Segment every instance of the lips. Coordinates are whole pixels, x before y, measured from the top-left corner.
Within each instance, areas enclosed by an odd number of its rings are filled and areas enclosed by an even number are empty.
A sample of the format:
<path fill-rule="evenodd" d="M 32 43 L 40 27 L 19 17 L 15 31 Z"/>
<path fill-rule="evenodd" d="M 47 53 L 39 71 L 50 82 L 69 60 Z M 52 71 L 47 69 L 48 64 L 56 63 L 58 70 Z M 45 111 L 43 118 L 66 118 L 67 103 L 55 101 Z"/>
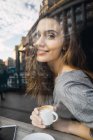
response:
<path fill-rule="evenodd" d="M 37 50 L 37 55 L 43 55 L 48 52 L 50 51 L 46 50 Z"/>

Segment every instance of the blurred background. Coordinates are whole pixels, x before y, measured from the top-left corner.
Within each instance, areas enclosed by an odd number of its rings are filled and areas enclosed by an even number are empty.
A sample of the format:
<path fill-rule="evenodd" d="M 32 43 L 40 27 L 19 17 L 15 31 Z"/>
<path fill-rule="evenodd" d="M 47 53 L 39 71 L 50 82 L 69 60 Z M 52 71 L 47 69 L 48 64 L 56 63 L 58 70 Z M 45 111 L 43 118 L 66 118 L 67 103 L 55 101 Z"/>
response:
<path fill-rule="evenodd" d="M 66 24 L 65 28 L 64 29 L 66 33 L 69 33 L 70 31 L 73 27 L 73 22 L 74 22 L 77 29 L 80 34 L 82 47 L 83 47 L 87 56 L 87 65 L 90 71 L 93 71 L 93 38 L 92 40 L 93 34 L 93 1 L 91 0 L 35 0 L 34 1 L 30 0 L 1 0 L 0 3 L 0 33 L 1 31 L 0 38 L 0 97 L 1 95 L 0 104 L 0 115 L 3 116 L 21 121 L 25 122 L 30 123 L 30 121 L 29 117 L 33 109 L 37 106 L 37 102 L 34 98 L 29 95 L 26 94 L 26 81 L 27 70 L 29 65 L 29 61 L 28 60 L 30 57 L 31 53 L 30 51 L 32 47 L 32 44 L 35 40 L 35 31 L 37 23 L 39 19 L 40 18 L 45 15 L 49 15 L 53 17 L 59 17 L 61 25 L 62 23 Z"/>

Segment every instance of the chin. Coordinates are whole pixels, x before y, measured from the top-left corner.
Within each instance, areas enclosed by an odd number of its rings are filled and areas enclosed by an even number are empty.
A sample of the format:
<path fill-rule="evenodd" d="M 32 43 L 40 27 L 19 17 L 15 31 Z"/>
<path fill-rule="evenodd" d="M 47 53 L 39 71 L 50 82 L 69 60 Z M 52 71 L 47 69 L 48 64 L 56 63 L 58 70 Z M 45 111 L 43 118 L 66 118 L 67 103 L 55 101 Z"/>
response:
<path fill-rule="evenodd" d="M 47 60 L 43 59 L 37 58 L 37 61 L 40 62 L 47 62 Z"/>
<path fill-rule="evenodd" d="M 48 61 L 40 60 L 37 59 L 38 62 L 46 62 Z"/>

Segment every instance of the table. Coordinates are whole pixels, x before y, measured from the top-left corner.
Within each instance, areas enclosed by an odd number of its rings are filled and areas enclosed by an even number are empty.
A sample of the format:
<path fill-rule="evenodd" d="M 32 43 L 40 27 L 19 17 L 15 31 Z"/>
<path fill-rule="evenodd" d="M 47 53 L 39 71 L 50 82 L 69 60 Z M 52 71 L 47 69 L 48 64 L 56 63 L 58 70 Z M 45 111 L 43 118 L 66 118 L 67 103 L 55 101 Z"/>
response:
<path fill-rule="evenodd" d="M 47 133 L 51 135 L 56 139 L 54 140 L 85 140 L 81 138 L 76 136 L 60 132 L 48 129 L 41 129 L 33 126 L 33 125 L 26 123 L 15 120 L 0 116 L 0 126 L 3 125 L 13 125 L 13 124 L 17 125 L 17 127 L 16 140 L 21 140 L 27 135 L 32 133 L 39 132 Z"/>

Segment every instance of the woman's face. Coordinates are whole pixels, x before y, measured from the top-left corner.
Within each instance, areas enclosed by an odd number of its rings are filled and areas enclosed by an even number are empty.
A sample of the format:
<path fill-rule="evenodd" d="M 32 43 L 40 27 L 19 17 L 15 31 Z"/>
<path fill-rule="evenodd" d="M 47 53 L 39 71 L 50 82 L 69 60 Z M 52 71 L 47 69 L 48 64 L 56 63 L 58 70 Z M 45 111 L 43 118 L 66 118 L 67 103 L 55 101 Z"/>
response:
<path fill-rule="evenodd" d="M 42 62 L 54 62 L 58 60 L 56 59 L 59 59 L 61 55 L 60 54 L 62 48 L 63 40 L 63 36 L 61 27 L 59 23 L 54 19 L 44 18 L 46 19 L 43 19 L 38 23 L 36 35 L 36 40 L 35 45 L 37 48 L 37 61 Z"/>

